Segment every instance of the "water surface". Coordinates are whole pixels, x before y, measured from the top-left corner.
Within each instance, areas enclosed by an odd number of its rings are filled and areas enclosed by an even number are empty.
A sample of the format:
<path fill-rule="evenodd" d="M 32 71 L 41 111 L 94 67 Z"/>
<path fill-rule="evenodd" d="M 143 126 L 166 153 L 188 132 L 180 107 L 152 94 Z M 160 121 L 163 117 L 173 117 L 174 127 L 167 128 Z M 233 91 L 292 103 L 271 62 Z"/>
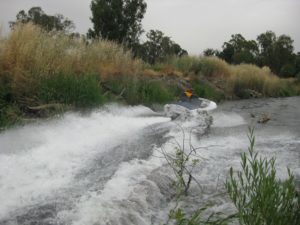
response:
<path fill-rule="evenodd" d="M 291 168 L 300 184 L 300 97 L 291 98 L 248 100 L 223 103 L 212 114 L 215 122 L 204 135 L 199 135 L 200 130 L 206 128 L 200 118 L 195 118 L 188 121 L 172 121 L 166 117 L 159 116 L 147 107 L 140 106 L 130 107 L 110 105 L 85 115 L 69 113 L 62 117 L 8 130 L 0 134 L 0 225 L 21 224 L 64 224 L 68 225 L 125 224 L 162 224 L 166 222 L 169 210 L 174 206 L 173 198 L 175 191 L 173 184 L 174 175 L 160 153 L 162 148 L 171 155 L 174 151 L 174 142 L 183 143 L 199 147 L 198 154 L 201 160 L 193 172 L 201 187 L 193 182 L 189 192 L 189 196 L 183 199 L 181 205 L 188 212 L 205 205 L 209 202 L 214 204 L 213 210 L 226 211 L 234 210 L 226 195 L 216 195 L 224 192 L 224 183 L 230 167 L 240 168 L 240 153 L 248 149 L 247 130 L 249 125 L 255 128 L 256 148 L 262 156 L 277 158 L 278 177 L 284 179 L 287 175 L 287 167 Z M 271 120 L 264 124 L 256 123 L 263 115 L 267 115 Z M 195 127 L 197 132 L 189 132 Z"/>

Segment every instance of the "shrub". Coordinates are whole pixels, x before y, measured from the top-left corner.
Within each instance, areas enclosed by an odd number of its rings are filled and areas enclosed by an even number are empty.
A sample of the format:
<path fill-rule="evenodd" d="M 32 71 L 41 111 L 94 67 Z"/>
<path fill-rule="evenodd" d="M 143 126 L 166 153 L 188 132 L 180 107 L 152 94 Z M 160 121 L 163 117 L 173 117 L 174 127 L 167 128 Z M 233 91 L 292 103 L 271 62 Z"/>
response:
<path fill-rule="evenodd" d="M 14 124 L 19 121 L 22 115 L 22 113 L 16 104 L 1 104 L 0 102 L 0 132 L 1 130 L 1 129 L 9 126 Z"/>
<path fill-rule="evenodd" d="M 41 79 L 40 84 L 38 88 L 38 94 L 37 92 L 38 99 L 44 103 L 61 103 L 80 107 L 95 106 L 101 104 L 104 100 L 100 84 L 99 76 L 93 75 L 65 75 L 59 74 L 57 75 L 53 75 L 46 78 Z"/>
<path fill-rule="evenodd" d="M 230 67 L 225 61 L 220 59 L 216 57 L 202 57 L 204 58 L 200 58 L 201 64 L 201 73 L 205 76 L 225 77 L 229 77 L 231 73 L 231 71 Z"/>
<path fill-rule="evenodd" d="M 173 100 L 178 94 L 177 88 L 166 82 L 155 79 L 152 79 L 135 76 L 136 77 L 128 76 L 123 76 L 118 79 L 112 78 L 106 82 L 112 92 L 118 95 L 122 93 L 122 97 L 130 104 L 141 104 L 150 105 L 153 103 L 165 103 Z"/>
<path fill-rule="evenodd" d="M 190 73 L 192 72 L 196 74 L 200 73 L 201 67 L 200 61 L 198 57 L 188 56 L 185 56 L 181 57 L 174 57 L 170 59 L 169 64 L 174 67 L 178 70 L 183 71 L 181 72 Z"/>
<path fill-rule="evenodd" d="M 288 179 L 284 181 L 277 180 L 276 175 L 275 162 L 274 158 L 269 159 L 263 158 L 259 158 L 257 153 L 254 150 L 255 138 L 253 134 L 253 130 L 251 130 L 249 136 L 250 145 L 248 149 L 248 156 L 245 152 L 241 156 L 242 171 L 240 171 L 235 175 L 232 168 L 230 170 L 230 176 L 226 183 L 226 187 L 230 197 L 238 211 L 237 216 L 241 224 L 250 225 L 261 225 L 265 224 L 272 225 L 296 225 L 300 223 L 300 197 L 296 195 L 294 180 L 294 178 L 289 169 L 288 172 Z"/>
<path fill-rule="evenodd" d="M 231 216 L 227 217 L 225 217 L 220 213 L 211 214 L 209 217 L 205 216 L 206 211 L 209 207 L 203 207 L 194 212 L 192 216 L 187 216 L 182 209 L 179 208 L 179 209 L 171 211 L 169 216 L 171 220 L 172 219 L 175 220 L 175 225 L 227 225 L 229 221 L 233 218 Z M 225 218 L 221 218 L 221 214 L 223 217 Z"/>
<path fill-rule="evenodd" d="M 280 71 L 280 75 L 283 77 L 294 77 L 296 73 L 296 69 L 294 65 L 292 64 L 286 64 L 282 66 Z"/>
<path fill-rule="evenodd" d="M 138 92 L 139 100 L 137 100 L 141 103 L 149 104 L 154 103 L 166 103 L 173 100 L 175 96 L 175 90 L 169 86 L 164 84 L 161 82 L 153 80 L 154 81 L 145 81 L 143 79 L 139 85 Z M 130 98 L 129 101 L 130 103 Z"/>
<path fill-rule="evenodd" d="M 14 102 L 13 97 L 11 91 L 10 80 L 7 76 L 2 73 L 0 73 L 0 129 L 8 126 L 15 123 L 15 122 L 19 121 L 21 114 L 20 110 Z"/>
<path fill-rule="evenodd" d="M 298 72 L 296 76 L 296 79 L 299 84 L 300 82 L 300 72 Z"/>
<path fill-rule="evenodd" d="M 235 94 L 239 97 L 246 97 L 244 91 L 247 89 L 254 90 L 262 94 L 264 94 L 264 88 L 267 81 L 266 82 L 267 79 L 271 80 L 271 75 L 266 73 L 265 70 L 263 70 L 254 65 L 242 64 L 240 65 L 232 66 L 232 70 L 233 72 L 231 76 L 231 81 L 233 86 L 233 90 Z"/>
<path fill-rule="evenodd" d="M 188 73 L 201 74 L 208 77 L 214 76 L 223 77 L 227 77 L 229 76 L 231 72 L 230 70 L 230 66 L 224 61 L 216 57 L 199 57 L 183 56 L 185 57 L 176 58 L 172 58 L 169 63 L 178 70 Z"/>
<path fill-rule="evenodd" d="M 239 64 L 241 65 L 232 66 L 232 74 L 229 81 L 229 85 L 232 89 L 235 95 L 242 98 L 246 98 L 253 97 L 248 93 L 253 91 L 259 95 L 263 96 L 280 97 L 285 97 L 295 95 L 296 93 L 294 89 L 295 83 L 289 80 L 281 79 L 277 76 L 273 75 L 267 67 L 261 68 L 254 65 L 244 64 Z"/>
<path fill-rule="evenodd" d="M 225 97 L 222 93 L 216 90 L 208 84 L 203 83 L 200 81 L 196 82 L 193 82 L 192 84 L 195 94 L 200 97 L 205 98 L 219 102 L 220 101 L 224 99 Z"/>
<path fill-rule="evenodd" d="M 0 106 L 4 104 L 5 104 L 9 103 L 13 101 L 12 97 L 11 88 L 11 82 L 8 76 L 4 75 L 5 74 L 0 73 Z"/>

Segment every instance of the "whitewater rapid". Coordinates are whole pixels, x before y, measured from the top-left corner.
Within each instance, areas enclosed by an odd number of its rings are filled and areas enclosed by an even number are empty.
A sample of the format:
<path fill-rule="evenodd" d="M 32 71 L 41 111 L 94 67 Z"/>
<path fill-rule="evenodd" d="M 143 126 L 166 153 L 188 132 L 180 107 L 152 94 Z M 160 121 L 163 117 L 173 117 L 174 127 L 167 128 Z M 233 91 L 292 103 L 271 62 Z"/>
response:
<path fill-rule="evenodd" d="M 64 198 L 69 195 L 83 194 L 77 199 L 65 199 L 69 201 L 79 201 L 75 204 L 90 204 L 82 203 L 84 198 L 91 198 L 100 190 L 89 190 L 88 183 L 98 180 L 87 181 L 87 177 L 92 174 L 83 170 L 90 169 L 88 164 L 93 164 L 95 159 L 101 155 L 113 154 L 117 146 L 123 146 L 114 157 L 119 157 L 119 167 L 111 180 L 104 185 L 101 195 L 109 201 L 120 198 L 126 198 L 130 190 L 131 185 L 138 181 L 139 175 L 138 167 L 139 163 L 137 159 L 127 162 L 123 162 L 133 149 L 125 149 L 126 143 L 133 142 L 141 136 L 144 128 L 157 124 L 168 122 L 169 118 L 153 116 L 142 117 L 143 114 L 154 114 L 151 110 L 145 107 L 121 107 L 113 105 L 87 115 L 81 115 L 74 113 L 67 114 L 62 118 L 10 130 L 1 134 L 0 139 L 1 146 L 0 155 L 0 221 L 13 217 L 37 205 L 55 201 L 61 202 L 59 198 Z M 54 212 L 59 219 L 66 220 L 62 214 L 73 214 L 63 212 Z M 130 178 L 131 173 L 136 173 L 136 182 Z M 75 217 L 85 210 L 83 205 Z M 85 217 L 92 216 L 90 211 Z M 82 194 L 82 187 L 86 193 Z M 84 177 L 79 178 L 82 172 Z M 101 170 L 99 176 L 103 175 Z M 84 217 L 79 216 L 79 220 Z M 130 164 L 138 164 L 136 166 Z"/>
<path fill-rule="evenodd" d="M 169 210 L 173 208 L 175 203 L 173 198 L 175 193 L 174 183 L 175 177 L 161 153 L 161 149 L 171 154 L 175 152 L 174 143 L 179 143 L 184 149 L 191 145 L 199 148 L 200 161 L 194 171 L 194 175 L 200 185 L 192 183 L 188 196 L 182 199 L 180 206 L 189 213 L 200 207 L 209 204 L 213 205 L 212 210 L 226 212 L 234 209 L 226 196 L 217 194 L 224 192 L 224 184 L 230 167 L 240 168 L 240 153 L 246 151 L 248 146 L 247 131 L 249 125 L 254 126 L 257 139 L 256 148 L 262 156 L 277 158 L 278 177 L 284 179 L 287 175 L 287 166 L 294 172 L 297 182 L 300 180 L 300 123 L 299 106 L 295 106 L 299 98 L 290 99 L 245 101 L 224 104 L 217 110 L 212 113 L 213 123 L 208 130 L 205 118 L 196 117 L 185 121 L 173 121 L 169 118 L 162 116 L 143 106 L 132 107 L 116 105 L 108 105 L 92 112 L 83 114 L 77 113 L 68 113 L 60 117 L 38 122 L 21 127 L 15 127 L 0 134 L 0 225 L 26 224 L 95 225 L 132 225 L 164 224 L 168 219 Z M 258 117 L 266 111 L 272 118 L 268 125 L 257 124 Z M 288 114 L 289 118 L 281 115 Z"/>

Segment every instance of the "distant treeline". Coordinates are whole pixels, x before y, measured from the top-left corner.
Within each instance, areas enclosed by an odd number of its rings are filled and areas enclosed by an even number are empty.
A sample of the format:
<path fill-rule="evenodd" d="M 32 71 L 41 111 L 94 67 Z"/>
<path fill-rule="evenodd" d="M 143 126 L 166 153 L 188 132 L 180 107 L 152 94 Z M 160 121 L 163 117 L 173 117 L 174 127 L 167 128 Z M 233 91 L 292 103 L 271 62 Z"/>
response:
<path fill-rule="evenodd" d="M 231 64 L 242 64 L 240 63 L 254 64 L 261 67 L 267 66 L 271 69 L 273 73 L 277 74 L 283 77 L 292 77 L 299 73 L 300 76 L 300 51 L 295 55 L 294 50 L 293 42 L 292 38 L 286 35 L 282 35 L 278 36 L 272 31 L 268 31 L 261 34 L 257 37 L 257 41 L 253 40 L 247 40 L 240 34 L 232 35 L 230 40 L 224 43 L 222 47 L 222 51 L 216 50 L 209 48 L 202 53 L 206 56 L 216 56 L 222 59 Z"/>

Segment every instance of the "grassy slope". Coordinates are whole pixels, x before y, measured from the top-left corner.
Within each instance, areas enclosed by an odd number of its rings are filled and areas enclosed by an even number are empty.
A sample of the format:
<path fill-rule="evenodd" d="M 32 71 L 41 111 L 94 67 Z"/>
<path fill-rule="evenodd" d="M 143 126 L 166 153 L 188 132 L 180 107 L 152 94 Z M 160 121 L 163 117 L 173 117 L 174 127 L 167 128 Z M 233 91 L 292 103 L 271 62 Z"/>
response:
<path fill-rule="evenodd" d="M 251 65 L 244 65 L 232 66 L 219 59 L 213 58 L 205 58 L 187 57 L 170 59 L 168 63 L 151 66 L 144 64 L 141 60 L 133 59 L 131 53 L 114 43 L 102 40 L 87 44 L 84 40 L 72 39 L 62 33 L 50 34 L 45 32 L 33 25 L 27 24 L 16 28 L 9 36 L 0 40 L 0 127 L 8 126 L 25 117 L 47 116 L 58 111 L 63 111 L 68 107 L 78 108 L 98 106 L 108 101 L 124 101 L 130 104 L 139 104 L 166 103 L 180 96 L 184 89 L 192 86 L 197 95 L 218 101 L 229 99 L 268 96 L 286 96 L 295 95 L 300 93 L 299 83 L 292 80 L 283 80 L 272 74 L 268 68 L 261 68 Z"/>

